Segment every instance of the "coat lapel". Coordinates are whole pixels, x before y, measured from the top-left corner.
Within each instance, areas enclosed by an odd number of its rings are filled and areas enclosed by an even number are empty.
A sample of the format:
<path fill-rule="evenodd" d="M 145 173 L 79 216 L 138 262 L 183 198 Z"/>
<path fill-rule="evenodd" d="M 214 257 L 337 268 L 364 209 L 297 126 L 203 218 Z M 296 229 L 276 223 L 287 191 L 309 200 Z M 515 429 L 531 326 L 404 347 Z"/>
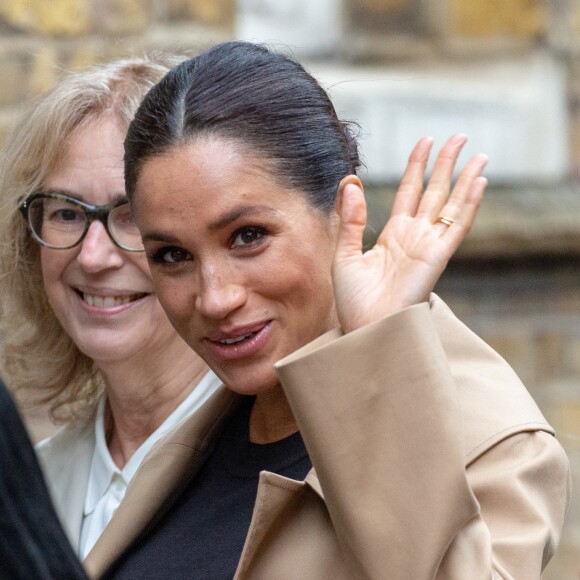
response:
<path fill-rule="evenodd" d="M 248 568 L 253 560 L 255 553 L 273 526 L 287 506 L 304 487 L 305 483 L 287 478 L 274 473 L 263 471 L 260 476 L 255 505 L 251 522 L 234 580 L 240 580 L 247 577 Z"/>
<path fill-rule="evenodd" d="M 136 539 L 152 527 L 166 513 L 180 493 L 199 470 L 212 448 L 215 440 L 224 424 L 237 408 L 239 397 L 222 386 L 195 414 L 185 420 L 182 424 L 156 444 L 146 457 L 134 477 L 116 513 L 87 557 L 84 563 L 89 576 L 99 578 L 123 554 Z"/>

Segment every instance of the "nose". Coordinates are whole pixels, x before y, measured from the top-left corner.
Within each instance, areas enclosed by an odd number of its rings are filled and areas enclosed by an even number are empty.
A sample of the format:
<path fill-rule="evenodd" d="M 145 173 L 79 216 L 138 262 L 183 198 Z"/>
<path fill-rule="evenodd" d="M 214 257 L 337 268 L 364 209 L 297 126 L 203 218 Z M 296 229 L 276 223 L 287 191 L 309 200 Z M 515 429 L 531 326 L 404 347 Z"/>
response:
<path fill-rule="evenodd" d="M 81 244 L 81 248 L 77 257 L 78 262 L 85 271 L 89 273 L 96 273 L 103 270 L 113 268 L 117 268 L 123 265 L 124 261 L 121 251 L 111 240 L 103 224 L 96 219 L 90 226 Z"/>
<path fill-rule="evenodd" d="M 218 267 L 214 265 L 204 268 L 201 274 L 201 285 L 195 301 L 196 309 L 205 317 L 216 320 L 222 320 L 245 304 L 247 299 L 247 289 L 234 270 L 226 266 Z"/>

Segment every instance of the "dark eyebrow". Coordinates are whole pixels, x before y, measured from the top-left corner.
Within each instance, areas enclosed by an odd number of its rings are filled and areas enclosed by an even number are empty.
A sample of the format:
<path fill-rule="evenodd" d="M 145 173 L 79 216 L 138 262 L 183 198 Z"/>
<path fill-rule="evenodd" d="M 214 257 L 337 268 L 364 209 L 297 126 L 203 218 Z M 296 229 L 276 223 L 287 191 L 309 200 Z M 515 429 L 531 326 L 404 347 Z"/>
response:
<path fill-rule="evenodd" d="M 141 237 L 143 242 L 149 241 L 154 242 L 161 242 L 165 243 L 179 245 L 179 240 L 175 237 L 170 234 L 166 234 L 154 231 L 146 234 Z"/>
<path fill-rule="evenodd" d="M 211 231 L 219 230 L 227 226 L 241 218 L 265 213 L 270 214 L 279 214 L 279 211 L 271 207 L 263 205 L 253 205 L 251 206 L 240 206 L 232 210 L 221 217 L 213 223 L 209 225 L 208 229 Z"/>
<path fill-rule="evenodd" d="M 252 206 L 240 206 L 219 217 L 216 221 L 212 223 L 208 226 L 208 230 L 213 232 L 221 229 L 242 218 L 264 213 L 274 215 L 279 214 L 279 211 L 271 207 L 263 205 L 256 205 Z M 179 245 L 180 240 L 169 232 L 158 232 L 154 230 L 142 236 L 143 241 L 160 242 Z"/>

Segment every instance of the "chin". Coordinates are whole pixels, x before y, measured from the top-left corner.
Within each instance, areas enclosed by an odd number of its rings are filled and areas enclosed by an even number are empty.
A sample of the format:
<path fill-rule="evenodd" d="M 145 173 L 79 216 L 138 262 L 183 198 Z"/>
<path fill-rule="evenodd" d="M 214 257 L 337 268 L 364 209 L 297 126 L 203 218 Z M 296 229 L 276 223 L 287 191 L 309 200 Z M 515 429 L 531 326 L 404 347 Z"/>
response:
<path fill-rule="evenodd" d="M 223 373 L 220 371 L 214 370 L 226 387 L 232 391 L 241 395 L 258 395 L 267 392 L 276 388 L 280 385 L 279 378 L 274 371 L 257 376 L 253 373 L 244 373 L 243 378 L 239 376 L 234 376 L 226 371 Z"/>
<path fill-rule="evenodd" d="M 122 359 L 129 358 L 124 356 L 123 355 L 119 350 L 120 349 L 87 347 L 80 345 L 78 349 L 89 358 L 93 360 L 96 364 L 110 362 Z"/>
<path fill-rule="evenodd" d="M 95 361 L 105 361 L 125 359 L 128 358 L 127 345 L 130 341 L 126 340 L 103 339 L 99 341 L 91 340 L 77 340 L 73 339 L 78 349 L 87 356 Z"/>

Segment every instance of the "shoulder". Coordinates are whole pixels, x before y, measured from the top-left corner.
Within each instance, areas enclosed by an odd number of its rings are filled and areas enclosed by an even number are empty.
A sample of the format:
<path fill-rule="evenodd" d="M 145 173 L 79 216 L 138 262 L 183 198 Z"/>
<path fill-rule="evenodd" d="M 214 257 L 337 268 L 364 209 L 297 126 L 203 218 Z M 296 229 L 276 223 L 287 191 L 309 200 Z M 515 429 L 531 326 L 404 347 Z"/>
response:
<path fill-rule="evenodd" d="M 61 428 L 53 435 L 39 442 L 35 446 L 35 450 L 43 468 L 46 473 L 58 473 L 62 470 L 63 466 L 77 459 L 79 455 L 92 454 L 95 442 L 94 416 L 92 416 L 88 419 L 81 422 L 70 423 Z"/>
<path fill-rule="evenodd" d="M 72 545 L 77 549 L 80 536 L 80 529 L 90 472 L 90 467 L 95 446 L 95 424 L 94 416 L 85 421 L 67 424 L 52 436 L 38 443 L 35 447 L 53 503 L 70 540 Z"/>

